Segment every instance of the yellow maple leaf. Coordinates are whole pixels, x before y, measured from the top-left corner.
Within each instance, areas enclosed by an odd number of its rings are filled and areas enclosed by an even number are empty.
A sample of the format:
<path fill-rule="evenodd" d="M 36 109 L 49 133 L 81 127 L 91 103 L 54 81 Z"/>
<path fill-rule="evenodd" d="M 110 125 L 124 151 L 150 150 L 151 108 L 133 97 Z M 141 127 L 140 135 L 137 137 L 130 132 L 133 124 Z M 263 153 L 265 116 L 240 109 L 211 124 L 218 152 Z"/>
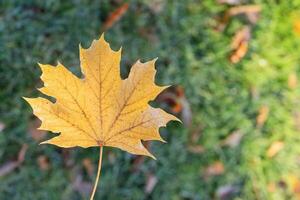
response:
<path fill-rule="evenodd" d="M 159 108 L 153 108 L 147 103 L 154 99 L 165 87 L 157 86 L 154 82 L 156 70 L 155 69 L 155 59 L 149 62 L 143 63 L 137 61 L 132 67 L 128 78 L 122 80 L 120 76 L 120 69 L 121 49 L 118 51 L 113 51 L 102 35 L 99 40 L 94 40 L 90 48 L 86 49 L 80 48 L 80 54 L 81 68 L 84 78 L 79 78 L 73 74 L 60 63 L 56 66 L 46 65 L 40 64 L 42 72 L 41 78 L 44 83 L 43 87 L 39 89 L 42 93 L 55 98 L 55 102 L 40 97 L 36 98 L 24 98 L 32 107 L 34 113 L 42 122 L 40 129 L 60 133 L 59 135 L 42 143 L 46 143 L 56 145 L 62 147 L 72 147 L 77 146 L 84 147 L 101 146 L 100 161 L 102 158 L 102 152 L 103 146 L 107 146 L 119 148 L 133 154 L 145 155 L 155 157 L 142 145 L 141 140 L 155 140 L 164 141 L 159 134 L 159 128 L 166 125 L 170 120 L 178 120 L 178 119 Z"/>
<path fill-rule="evenodd" d="M 153 156 L 142 145 L 141 140 L 158 140 L 163 141 L 158 132 L 159 127 L 164 126 L 171 120 L 177 120 L 175 117 L 158 108 L 153 108 L 147 103 L 154 99 L 160 92 L 166 88 L 155 85 L 154 81 L 155 75 L 155 60 L 144 63 L 137 61 L 133 66 L 127 79 L 122 80 L 120 76 L 120 69 L 119 65 L 121 56 L 121 50 L 117 51 L 113 51 L 102 35 L 99 40 L 95 40 L 89 49 L 84 49 L 80 47 L 80 53 L 81 67 L 84 78 L 80 79 L 69 71 L 60 63 L 56 66 L 46 65 L 39 64 L 42 70 L 42 74 L 41 78 L 44 83 L 44 87 L 38 89 L 43 93 L 56 99 L 55 104 L 44 98 L 25 98 L 33 109 L 35 115 L 41 119 L 42 123 L 40 129 L 60 133 L 60 135 L 42 143 L 53 144 L 62 147 L 70 147 L 79 146 L 83 147 L 102 146 L 107 146 L 116 147 L 134 154 Z"/>

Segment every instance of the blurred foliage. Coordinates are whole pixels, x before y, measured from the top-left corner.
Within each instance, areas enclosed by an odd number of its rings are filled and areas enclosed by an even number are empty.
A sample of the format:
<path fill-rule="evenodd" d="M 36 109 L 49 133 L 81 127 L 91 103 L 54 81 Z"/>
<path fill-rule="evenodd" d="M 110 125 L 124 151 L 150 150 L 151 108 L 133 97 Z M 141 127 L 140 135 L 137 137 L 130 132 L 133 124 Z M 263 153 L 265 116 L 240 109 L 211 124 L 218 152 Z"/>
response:
<path fill-rule="evenodd" d="M 296 187 L 300 177 L 299 115 L 299 104 L 300 90 L 296 83 L 300 73 L 300 37 L 293 27 L 299 14 L 300 0 L 265 0 L 241 1 L 245 4 L 259 4 L 262 9 L 258 22 L 253 26 L 247 54 L 238 64 L 231 64 L 227 58 L 231 51 L 230 45 L 232 38 L 237 31 L 247 23 L 239 17 L 232 17 L 223 31 L 215 31 L 216 19 L 230 7 L 212 0 L 196 1 L 169 0 L 139 1 L 131 0 L 127 13 L 106 32 L 106 38 L 115 50 L 123 46 L 122 74 L 125 78 L 131 65 L 139 58 L 146 60 L 157 57 L 158 83 L 182 86 L 192 111 L 192 125 L 188 127 L 173 123 L 160 131 L 168 143 L 163 145 L 156 142 L 151 143 L 151 149 L 159 160 L 156 161 L 146 158 L 136 171 L 132 169 L 138 157 L 119 151 L 106 148 L 104 152 L 104 164 L 97 199 L 165 199 L 180 200 L 218 199 L 221 189 L 230 188 L 233 196 L 225 199 L 296 199 L 300 195 Z M 13 172 L 0 178 L 0 199 L 87 199 L 89 194 L 80 193 L 74 189 L 74 181 L 80 173 L 84 181 L 93 183 L 93 177 L 87 175 L 81 161 L 90 157 L 96 166 L 98 152 L 96 148 L 62 150 L 54 146 L 44 145 L 38 146 L 38 142 L 33 140 L 29 133 L 30 126 L 34 118 L 29 107 L 20 97 L 41 95 L 34 89 L 41 84 L 39 80 L 40 71 L 36 62 L 56 64 L 57 59 L 79 76 L 78 44 L 88 47 L 92 40 L 99 37 L 104 23 L 110 13 L 121 5 L 121 1 L 115 0 L 108 1 L 76 0 L 71 1 L 55 0 L 40 1 L 36 0 L 1 0 L 0 5 L 0 122 L 6 126 L 0 134 L 0 164 L 15 158 L 24 141 L 29 146 L 24 163 Z M 221 142 L 237 130 L 244 136 L 236 147 L 225 147 Z M 223 164 L 224 170 L 219 175 L 206 177 L 210 166 L 217 161 Z M 145 194 L 144 189 L 149 174 L 154 174 L 158 182 L 150 194 Z M 204 153 L 192 153 L 187 149 L 194 134 L 199 136 L 194 143 L 204 147 Z M 268 150 L 278 140 L 285 145 L 275 156 L 268 156 Z M 44 154 L 49 160 L 50 169 L 41 171 L 37 159 Z M 257 120 L 260 115 L 264 117 L 259 124 Z"/>

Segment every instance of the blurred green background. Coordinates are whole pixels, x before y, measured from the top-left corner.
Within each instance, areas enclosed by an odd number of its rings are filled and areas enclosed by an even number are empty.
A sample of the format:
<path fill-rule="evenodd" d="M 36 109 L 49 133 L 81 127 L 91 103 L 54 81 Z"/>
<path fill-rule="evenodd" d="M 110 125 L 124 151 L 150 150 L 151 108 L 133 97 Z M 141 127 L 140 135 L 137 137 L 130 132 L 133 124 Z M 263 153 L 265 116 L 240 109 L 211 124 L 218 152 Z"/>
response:
<path fill-rule="evenodd" d="M 105 148 L 102 172 L 96 199 L 126 199 L 130 200 L 153 199 L 171 200 L 242 199 L 267 200 L 300 199 L 300 92 L 298 82 L 300 71 L 300 0 L 150 0 L 133 1 L 111 0 L 74 0 L 70 1 L 56 0 L 0 0 L 0 199 L 20 200 L 46 199 L 88 199 L 95 178 L 98 158 L 98 148 L 83 148 L 63 149 L 49 145 L 38 145 L 40 141 L 52 136 L 36 129 L 39 124 L 28 105 L 22 100 L 21 96 L 38 96 L 37 87 L 41 86 L 40 72 L 36 62 L 56 64 L 58 60 L 79 76 L 79 43 L 86 47 L 105 30 L 105 38 L 115 50 L 122 46 L 122 77 L 126 76 L 131 65 L 138 59 L 145 61 L 157 57 L 157 83 L 176 85 L 156 99 L 160 106 L 181 117 L 183 124 L 173 122 L 160 131 L 167 144 L 152 142 L 146 144 L 158 159 L 154 160 L 128 154 L 117 149 Z"/>

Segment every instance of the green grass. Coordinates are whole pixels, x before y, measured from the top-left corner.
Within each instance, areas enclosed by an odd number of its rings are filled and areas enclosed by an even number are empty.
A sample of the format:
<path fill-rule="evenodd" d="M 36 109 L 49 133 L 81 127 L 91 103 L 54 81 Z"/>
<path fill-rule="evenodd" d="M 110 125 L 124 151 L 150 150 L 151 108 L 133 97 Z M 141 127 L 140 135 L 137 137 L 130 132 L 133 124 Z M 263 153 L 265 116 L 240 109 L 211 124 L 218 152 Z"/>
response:
<path fill-rule="evenodd" d="M 262 12 L 258 23 L 253 26 L 249 49 L 245 58 L 239 63 L 235 65 L 229 63 L 230 43 L 234 33 L 248 22 L 238 17 L 233 18 L 223 32 L 214 31 L 215 20 L 228 6 L 220 5 L 211 0 L 198 1 L 194 0 L 184 1 L 177 0 L 165 1 L 156 0 L 164 9 L 154 10 L 152 1 L 137 1 L 131 0 L 128 13 L 105 34 L 114 49 L 123 48 L 122 69 L 123 76 L 127 75 L 129 67 L 138 59 L 147 60 L 158 57 L 157 68 L 158 72 L 157 83 L 164 84 L 181 85 L 184 89 L 193 113 L 192 127 L 187 128 L 177 123 L 171 123 L 166 129 L 162 129 L 162 135 L 169 143 L 163 144 L 156 142 L 151 143 L 151 149 L 158 159 L 157 161 L 147 158 L 137 171 L 132 171 L 134 156 L 116 149 L 105 148 L 101 181 L 97 194 L 97 199 L 161 199 L 184 200 L 216 199 L 216 192 L 221 186 L 230 185 L 235 187 L 236 191 L 231 199 L 296 199 L 290 186 L 290 177 L 300 177 L 299 168 L 299 129 L 295 120 L 295 114 L 299 113 L 300 88 L 292 89 L 288 87 L 288 76 L 292 73 L 300 74 L 300 37 L 293 30 L 294 19 L 300 7 L 300 0 L 289 1 L 259 0 L 246 2 L 262 5 Z M 41 95 L 34 89 L 40 85 L 37 62 L 55 64 L 58 60 L 75 73 L 79 74 L 78 44 L 88 47 L 93 39 L 99 37 L 101 28 L 109 13 L 119 7 L 117 1 L 101 1 L 83 0 L 65 1 L 5 0 L 0 2 L 0 119 L 7 127 L 0 134 L 0 165 L 16 157 L 22 144 L 26 142 L 29 146 L 25 161 L 20 167 L 9 174 L 0 178 L 0 199 L 88 199 L 89 193 L 82 195 L 71 187 L 77 174 L 81 174 L 84 181 L 93 183 L 93 177 L 89 177 L 81 164 L 84 158 L 91 158 L 95 166 L 98 158 L 98 150 L 94 148 L 85 149 L 79 148 L 65 150 L 49 145 L 40 145 L 28 135 L 29 125 L 33 119 L 31 109 L 20 97 Z M 192 131 L 201 129 L 201 136 L 197 143 L 203 145 L 207 151 L 201 154 L 190 153 L 187 149 Z M 244 135 L 239 146 L 232 149 L 220 146 L 221 141 L 236 130 L 240 130 Z M 216 161 L 224 162 L 225 171 L 222 175 L 204 179 L 202 175 L 206 167 Z M 284 149 L 273 158 L 267 158 L 266 152 L 270 145 L 279 139 L 285 143 Z M 270 110 L 268 119 L 262 127 L 256 127 L 256 119 L 259 109 L 262 105 L 268 106 Z M 148 173 L 154 174 L 159 180 L 152 193 L 147 195 L 143 192 Z M 47 172 L 39 169 L 36 158 L 42 154 L 49 158 L 50 168 Z M 278 186 L 274 192 L 269 192 L 268 186 L 271 182 Z"/>

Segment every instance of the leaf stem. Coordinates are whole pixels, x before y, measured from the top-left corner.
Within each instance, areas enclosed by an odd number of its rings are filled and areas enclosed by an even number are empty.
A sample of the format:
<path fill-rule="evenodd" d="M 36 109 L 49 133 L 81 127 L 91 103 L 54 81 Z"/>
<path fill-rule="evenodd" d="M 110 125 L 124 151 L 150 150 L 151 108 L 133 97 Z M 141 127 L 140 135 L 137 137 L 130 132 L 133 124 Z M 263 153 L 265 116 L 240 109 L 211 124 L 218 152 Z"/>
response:
<path fill-rule="evenodd" d="M 95 181 L 93 190 L 92 194 L 90 198 L 90 200 L 93 200 L 94 198 L 94 194 L 95 196 L 96 191 L 100 176 L 101 172 L 102 162 L 103 146 L 100 146 L 100 150 L 99 157 L 98 165 L 97 176 Z"/>

